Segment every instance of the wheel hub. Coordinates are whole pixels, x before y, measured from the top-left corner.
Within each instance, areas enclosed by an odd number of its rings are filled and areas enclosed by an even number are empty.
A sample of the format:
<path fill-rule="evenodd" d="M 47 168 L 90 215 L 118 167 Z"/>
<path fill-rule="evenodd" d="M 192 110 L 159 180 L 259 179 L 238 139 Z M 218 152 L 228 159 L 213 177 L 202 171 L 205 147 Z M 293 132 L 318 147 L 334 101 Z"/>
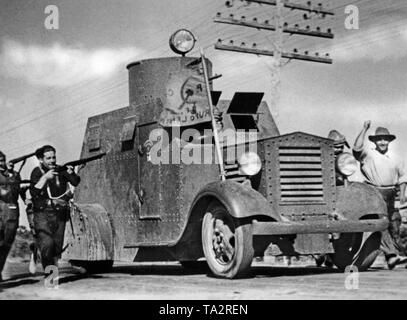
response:
<path fill-rule="evenodd" d="M 225 224 L 222 220 L 216 219 L 215 224 L 213 231 L 212 241 L 213 249 L 216 258 L 219 263 L 224 264 L 230 263 L 233 259 L 235 253 L 234 242 L 234 234 L 231 230 L 229 226 Z"/>

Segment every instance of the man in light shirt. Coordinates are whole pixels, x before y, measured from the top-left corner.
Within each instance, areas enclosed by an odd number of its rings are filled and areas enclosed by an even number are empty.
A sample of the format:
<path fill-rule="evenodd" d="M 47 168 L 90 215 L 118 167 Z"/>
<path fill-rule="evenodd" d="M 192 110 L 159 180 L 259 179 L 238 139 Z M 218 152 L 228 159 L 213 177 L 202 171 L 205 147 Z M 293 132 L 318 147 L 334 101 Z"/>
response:
<path fill-rule="evenodd" d="M 395 139 L 395 135 L 390 134 L 386 128 L 378 127 L 374 135 L 369 136 L 369 140 L 375 144 L 375 147 L 368 146 L 365 142 L 365 136 L 370 127 L 370 121 L 366 121 L 361 132 L 356 139 L 353 150 L 355 158 L 361 162 L 362 166 L 362 172 L 365 176 L 368 183 L 376 186 L 379 191 L 382 195 L 387 205 L 389 222 L 389 229 L 382 233 L 381 249 L 384 253 L 389 269 L 393 269 L 397 264 L 407 263 L 407 257 L 400 256 L 395 239 L 397 235 L 398 226 L 397 217 L 399 214 L 395 209 L 394 204 L 396 193 L 396 187 L 400 184 L 400 205 L 404 204 L 406 201 L 405 193 L 407 180 L 407 175 L 405 170 L 403 161 L 396 156 L 393 152 L 389 151 L 389 143 Z"/>

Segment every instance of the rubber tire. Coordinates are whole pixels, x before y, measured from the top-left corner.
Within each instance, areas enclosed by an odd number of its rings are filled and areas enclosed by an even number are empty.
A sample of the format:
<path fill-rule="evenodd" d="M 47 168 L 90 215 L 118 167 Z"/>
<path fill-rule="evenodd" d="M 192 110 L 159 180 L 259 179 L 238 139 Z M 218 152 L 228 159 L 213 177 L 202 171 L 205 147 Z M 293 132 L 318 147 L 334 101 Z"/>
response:
<path fill-rule="evenodd" d="M 227 211 L 225 207 L 218 203 L 210 205 L 203 219 L 202 226 L 202 243 L 203 249 L 207 263 L 212 272 L 216 277 L 232 279 L 246 276 L 248 274 L 254 255 L 252 231 L 251 223 L 240 224 L 238 220 L 233 218 Z M 228 263 L 221 264 L 216 258 L 213 248 L 213 227 L 216 219 L 219 219 L 229 226 L 234 235 L 234 247 L 235 251 L 232 260 Z"/>
<path fill-rule="evenodd" d="M 375 232 L 373 233 L 345 233 L 341 234 L 339 239 L 333 241 L 333 245 L 335 252 L 332 256 L 332 259 L 335 265 L 341 270 L 346 270 L 347 267 L 354 266 L 358 268 L 358 271 L 366 271 L 374 262 L 377 257 L 380 254 L 381 232 Z M 362 246 L 363 237 L 366 238 Z"/>
<path fill-rule="evenodd" d="M 90 261 L 85 260 L 70 260 L 71 265 L 78 267 L 84 268 L 85 269 L 87 273 L 93 274 L 100 273 L 108 273 L 112 271 L 113 265 L 113 261 L 111 260 Z"/>

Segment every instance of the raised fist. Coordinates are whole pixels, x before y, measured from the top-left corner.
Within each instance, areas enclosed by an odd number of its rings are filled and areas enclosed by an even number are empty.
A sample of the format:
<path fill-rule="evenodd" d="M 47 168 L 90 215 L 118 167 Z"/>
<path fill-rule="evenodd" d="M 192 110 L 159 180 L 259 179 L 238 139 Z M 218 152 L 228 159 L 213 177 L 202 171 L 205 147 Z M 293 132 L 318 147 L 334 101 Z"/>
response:
<path fill-rule="evenodd" d="M 364 125 L 364 129 L 367 130 L 369 129 L 371 125 L 371 121 L 369 120 L 367 121 L 365 121 L 363 127 Z"/>

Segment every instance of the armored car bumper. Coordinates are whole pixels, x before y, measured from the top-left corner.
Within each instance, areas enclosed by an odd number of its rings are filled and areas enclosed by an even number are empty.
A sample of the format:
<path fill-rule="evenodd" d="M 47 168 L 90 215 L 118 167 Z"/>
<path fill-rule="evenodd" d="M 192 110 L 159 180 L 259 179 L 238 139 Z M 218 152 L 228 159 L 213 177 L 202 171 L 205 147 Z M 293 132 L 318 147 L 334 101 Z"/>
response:
<path fill-rule="evenodd" d="M 370 232 L 382 231 L 387 229 L 389 222 L 387 217 L 380 217 L 382 218 L 374 219 L 359 220 L 353 221 L 354 220 L 337 221 L 333 220 L 321 221 L 288 222 L 266 222 L 254 220 L 252 226 L 253 235 L 278 235 L 301 234 L 339 233 Z"/>

